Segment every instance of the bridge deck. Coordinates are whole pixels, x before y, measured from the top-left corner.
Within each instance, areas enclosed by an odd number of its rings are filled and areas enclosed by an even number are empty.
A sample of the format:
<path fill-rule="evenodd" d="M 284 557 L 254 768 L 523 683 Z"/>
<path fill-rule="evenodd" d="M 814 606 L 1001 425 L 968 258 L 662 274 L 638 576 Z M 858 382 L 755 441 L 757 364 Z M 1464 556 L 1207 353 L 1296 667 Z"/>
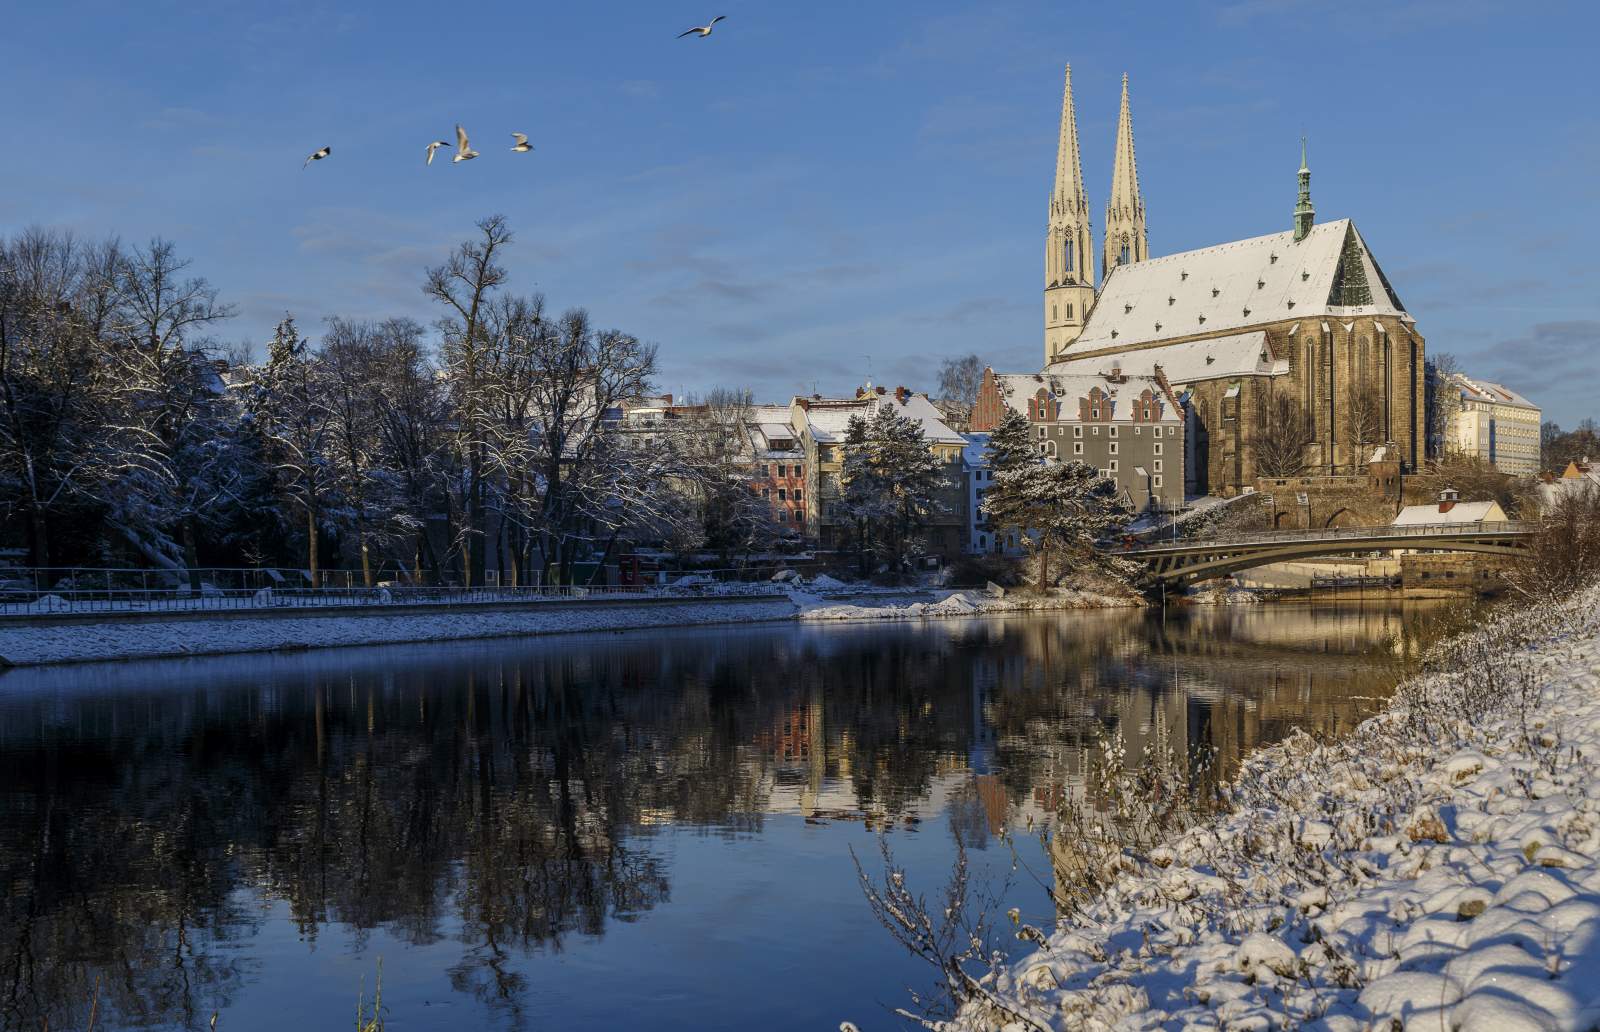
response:
<path fill-rule="evenodd" d="M 1388 549 L 1442 550 L 1511 555 L 1523 548 L 1539 526 L 1533 522 L 1510 521 L 1484 524 L 1436 524 L 1405 526 L 1338 528 L 1303 531 L 1271 531 L 1229 535 L 1225 537 L 1107 550 L 1112 554 L 1150 564 L 1157 575 L 1168 581 L 1207 577 L 1279 561 Z"/>

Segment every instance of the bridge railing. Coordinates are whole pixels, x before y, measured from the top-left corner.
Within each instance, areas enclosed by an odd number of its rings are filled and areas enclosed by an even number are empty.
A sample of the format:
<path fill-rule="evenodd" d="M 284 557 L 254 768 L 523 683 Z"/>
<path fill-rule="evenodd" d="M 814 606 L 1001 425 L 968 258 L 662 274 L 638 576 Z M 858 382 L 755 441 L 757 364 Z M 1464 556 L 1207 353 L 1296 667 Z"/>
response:
<path fill-rule="evenodd" d="M 1516 537 L 1533 533 L 1540 525 L 1534 521 L 1505 521 L 1479 524 L 1432 524 L 1397 526 L 1330 528 L 1311 530 L 1240 532 L 1218 535 L 1214 537 L 1147 546 L 1136 545 L 1122 550 L 1144 554 L 1167 552 L 1184 552 L 1216 546 L 1305 542 L 1380 540 L 1451 537 L 1455 538 L 1493 536 Z"/>

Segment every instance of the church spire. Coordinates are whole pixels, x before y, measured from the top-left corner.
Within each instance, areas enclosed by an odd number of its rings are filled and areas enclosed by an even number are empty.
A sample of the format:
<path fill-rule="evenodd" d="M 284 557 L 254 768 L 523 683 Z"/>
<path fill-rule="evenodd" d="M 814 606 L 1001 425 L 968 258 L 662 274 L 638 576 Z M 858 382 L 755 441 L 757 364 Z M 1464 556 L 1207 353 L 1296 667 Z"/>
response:
<path fill-rule="evenodd" d="M 1046 363 L 1050 362 L 1078 336 L 1094 298 L 1094 279 L 1090 214 L 1083 181 L 1070 66 L 1066 66 L 1054 184 L 1050 198 L 1045 271 L 1045 295 Z"/>
<path fill-rule="evenodd" d="M 1128 76 L 1124 73 L 1111 190 L 1108 202 L 1102 264 L 1102 277 L 1117 265 L 1141 261 L 1148 257 L 1145 210 L 1139 187 L 1134 147 L 1128 86 Z"/>
<path fill-rule="evenodd" d="M 1306 138 L 1302 136 L 1302 159 L 1298 174 L 1298 198 L 1294 214 L 1294 241 L 1299 242 L 1309 234 L 1314 221 L 1314 209 L 1310 195 L 1310 171 L 1308 166 L 1306 149 L 1307 143 Z"/>

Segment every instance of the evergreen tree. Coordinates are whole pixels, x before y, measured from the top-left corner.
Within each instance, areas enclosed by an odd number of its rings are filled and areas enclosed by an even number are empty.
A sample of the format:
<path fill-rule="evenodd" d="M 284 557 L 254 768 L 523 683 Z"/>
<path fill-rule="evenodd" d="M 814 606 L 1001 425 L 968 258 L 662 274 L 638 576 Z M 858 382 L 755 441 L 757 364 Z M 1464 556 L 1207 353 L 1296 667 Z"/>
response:
<path fill-rule="evenodd" d="M 1132 511 L 1119 495 L 1115 482 L 1078 460 L 1063 463 L 1023 463 L 997 472 L 984 504 L 996 525 L 1028 531 L 1031 544 L 1039 559 L 1038 585 L 1042 591 L 1051 585 L 1049 570 L 1051 554 L 1058 552 L 1092 558 L 1094 542 L 1131 519 Z"/>
<path fill-rule="evenodd" d="M 996 473 L 1025 464 L 1038 463 L 1038 457 L 1033 449 L 1031 424 L 1026 417 L 1014 409 L 1008 409 L 1006 414 L 989 434 L 985 457 L 989 468 Z"/>
<path fill-rule="evenodd" d="M 841 503 L 846 514 L 855 520 L 864 573 L 866 555 L 875 552 L 898 572 L 920 541 L 920 533 L 927 525 L 937 506 L 937 491 L 946 483 L 942 465 L 929 449 L 921 422 L 896 413 L 890 404 L 880 402 L 873 420 L 853 415 L 847 426 L 841 482 L 844 489 Z"/>

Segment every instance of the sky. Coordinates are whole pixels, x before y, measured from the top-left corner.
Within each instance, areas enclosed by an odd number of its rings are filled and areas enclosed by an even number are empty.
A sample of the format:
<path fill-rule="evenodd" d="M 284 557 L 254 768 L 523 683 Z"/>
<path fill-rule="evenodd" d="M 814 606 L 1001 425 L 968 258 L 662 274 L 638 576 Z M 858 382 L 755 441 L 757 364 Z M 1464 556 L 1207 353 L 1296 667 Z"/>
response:
<path fill-rule="evenodd" d="M 1301 135 L 1308 135 L 1318 219 L 1354 218 L 1428 342 L 1471 372 L 1524 392 L 1564 426 L 1600 413 L 1594 390 L 1600 368 L 1600 80 L 1594 55 L 1600 14 L 1596 4 L 1460 0 L 1229 0 L 1208 4 L 1042 2 L 679 0 L 550 4 L 536 0 L 425 3 L 18 0 L 0 37 L 0 92 L 11 151 L 0 177 L 0 234 L 35 224 L 133 243 L 169 238 L 239 311 L 219 332 L 224 343 L 260 346 L 286 311 L 314 336 L 326 318 L 439 317 L 421 290 L 423 275 L 492 212 L 511 220 L 510 290 L 544 294 L 551 309 L 572 308 L 659 345 L 660 389 L 680 394 L 744 385 L 769 402 L 801 393 L 845 394 L 864 380 L 931 390 L 942 358 L 974 352 L 998 369 L 1026 372 L 1042 363 L 1042 267 L 1064 63 L 1071 62 L 1090 206 L 1102 230 L 1121 75 L 1129 74 L 1139 167 L 1153 255 L 1290 229 Z M 451 137 L 459 120 L 483 156 L 469 163 L 423 165 L 424 144 Z M 717 13 L 728 16 L 708 39 L 674 37 Z M 531 135 L 534 154 L 510 154 L 511 130 Z M 304 156 L 327 144 L 333 156 L 303 171 Z"/>

